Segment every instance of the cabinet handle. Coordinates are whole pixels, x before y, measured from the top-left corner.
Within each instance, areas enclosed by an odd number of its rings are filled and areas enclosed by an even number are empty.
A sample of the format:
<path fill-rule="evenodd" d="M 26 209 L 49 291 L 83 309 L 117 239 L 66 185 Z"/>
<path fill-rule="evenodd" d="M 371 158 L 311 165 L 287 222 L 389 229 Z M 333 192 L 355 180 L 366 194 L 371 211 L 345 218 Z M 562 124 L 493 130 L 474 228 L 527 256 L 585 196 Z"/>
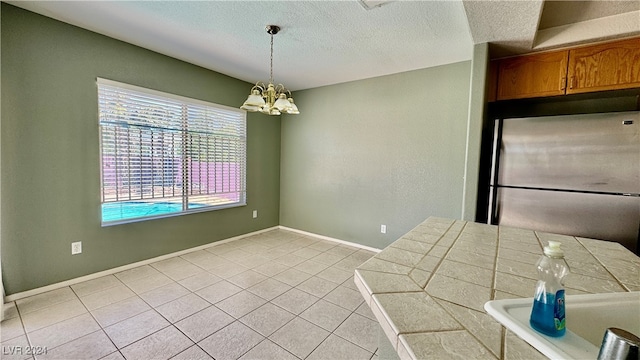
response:
<path fill-rule="evenodd" d="M 573 89 L 574 85 L 575 76 L 571 76 L 569 82 L 569 89 Z"/>
<path fill-rule="evenodd" d="M 565 90 L 566 88 L 566 79 L 567 81 L 566 77 L 562 77 L 561 80 L 560 88 L 561 90 Z"/>

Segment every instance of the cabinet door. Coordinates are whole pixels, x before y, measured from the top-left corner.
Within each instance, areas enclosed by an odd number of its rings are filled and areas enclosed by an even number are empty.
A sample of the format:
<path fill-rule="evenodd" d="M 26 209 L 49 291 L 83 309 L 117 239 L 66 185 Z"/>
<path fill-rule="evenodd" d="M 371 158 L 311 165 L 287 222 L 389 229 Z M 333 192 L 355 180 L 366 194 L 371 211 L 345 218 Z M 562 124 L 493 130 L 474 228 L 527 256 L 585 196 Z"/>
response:
<path fill-rule="evenodd" d="M 560 95 L 565 94 L 566 78 L 568 51 L 559 51 L 547 53 L 531 55 L 506 59 L 499 61 L 497 100 L 501 100 Z"/>
<path fill-rule="evenodd" d="M 568 75 L 569 79 L 567 94 L 616 89 L 640 87 L 640 38 L 636 38 L 615 42 L 575 49 L 570 51 Z"/>

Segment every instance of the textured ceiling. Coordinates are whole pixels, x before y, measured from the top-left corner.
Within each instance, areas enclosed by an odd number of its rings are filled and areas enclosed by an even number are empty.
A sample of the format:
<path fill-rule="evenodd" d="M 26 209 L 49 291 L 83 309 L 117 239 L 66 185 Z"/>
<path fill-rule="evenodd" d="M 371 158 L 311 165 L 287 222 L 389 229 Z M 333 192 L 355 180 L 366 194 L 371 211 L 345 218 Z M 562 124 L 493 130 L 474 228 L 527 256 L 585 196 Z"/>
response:
<path fill-rule="evenodd" d="M 538 50 L 548 49 L 625 37 L 640 35 L 640 1 L 636 0 L 615 1 L 591 0 L 589 1 L 546 1 L 542 13 L 539 28 L 537 32 L 533 49 Z"/>
<path fill-rule="evenodd" d="M 215 1 L 193 2 L 160 1 L 118 2 L 10 2 L 15 5 L 220 72 L 252 83 L 269 78 L 269 36 L 265 31 L 265 24 L 277 24 L 283 29 L 274 37 L 274 78 L 293 90 L 316 87 L 466 60 L 471 58 L 472 44 L 461 1 L 430 2 L 426 1 L 392 2 L 368 10 L 357 0 L 347 1 Z"/>
<path fill-rule="evenodd" d="M 269 79 L 269 38 L 264 29 L 265 25 L 276 24 L 283 28 L 274 39 L 274 79 L 293 90 L 311 88 L 462 61 L 470 59 L 474 43 L 490 42 L 509 53 L 519 53 L 602 37 L 626 36 L 640 31 L 640 21 L 635 21 L 634 5 L 624 4 L 631 2 L 637 5 L 637 0 L 616 2 L 614 13 L 600 21 L 592 19 L 609 7 L 570 1 L 566 4 L 546 4 L 541 0 L 504 1 L 498 0 L 446 0 L 440 1 L 410 0 L 262 1 L 6 1 L 13 5 L 118 39 L 253 83 Z M 606 31 L 589 24 L 589 32 L 566 22 L 576 21 L 584 24 L 597 21 Z M 556 12 L 573 13 L 572 17 L 559 21 Z M 624 26 L 619 26 L 614 16 L 626 16 Z M 548 27 L 540 37 L 538 26 L 539 22 Z"/>
<path fill-rule="evenodd" d="M 640 1 L 547 1 L 544 5 L 539 26 L 539 30 L 565 25 L 626 13 L 640 10 Z M 637 19 L 640 23 L 640 18 Z"/>
<path fill-rule="evenodd" d="M 528 1 L 463 1 L 474 43 L 480 43 L 491 42 L 516 53 L 529 51 L 532 49 L 543 4 L 543 0 L 532 0 Z"/>

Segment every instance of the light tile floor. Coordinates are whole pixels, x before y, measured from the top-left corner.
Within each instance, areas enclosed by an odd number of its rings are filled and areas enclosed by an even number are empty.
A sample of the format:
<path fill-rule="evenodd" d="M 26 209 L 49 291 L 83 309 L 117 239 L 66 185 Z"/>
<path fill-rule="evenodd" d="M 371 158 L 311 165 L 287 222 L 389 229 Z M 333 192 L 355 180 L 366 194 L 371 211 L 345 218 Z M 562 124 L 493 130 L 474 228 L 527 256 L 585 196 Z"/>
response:
<path fill-rule="evenodd" d="M 353 283 L 353 270 L 372 256 L 371 252 L 282 230 L 274 230 L 209 248 L 19 300 L 8 305 L 7 319 L 1 323 L 2 359 L 243 359 L 332 359 L 376 359 L 378 324 Z"/>

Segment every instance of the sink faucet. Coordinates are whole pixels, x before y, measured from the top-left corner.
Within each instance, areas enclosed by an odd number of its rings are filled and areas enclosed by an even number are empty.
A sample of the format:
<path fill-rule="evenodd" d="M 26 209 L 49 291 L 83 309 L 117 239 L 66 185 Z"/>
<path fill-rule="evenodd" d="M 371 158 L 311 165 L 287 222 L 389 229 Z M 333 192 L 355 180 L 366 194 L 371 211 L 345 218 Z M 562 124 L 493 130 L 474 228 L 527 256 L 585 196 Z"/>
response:
<path fill-rule="evenodd" d="M 640 340 L 639 337 L 625 330 L 617 328 L 608 328 L 605 332 L 597 360 L 640 360 L 639 354 Z"/>

